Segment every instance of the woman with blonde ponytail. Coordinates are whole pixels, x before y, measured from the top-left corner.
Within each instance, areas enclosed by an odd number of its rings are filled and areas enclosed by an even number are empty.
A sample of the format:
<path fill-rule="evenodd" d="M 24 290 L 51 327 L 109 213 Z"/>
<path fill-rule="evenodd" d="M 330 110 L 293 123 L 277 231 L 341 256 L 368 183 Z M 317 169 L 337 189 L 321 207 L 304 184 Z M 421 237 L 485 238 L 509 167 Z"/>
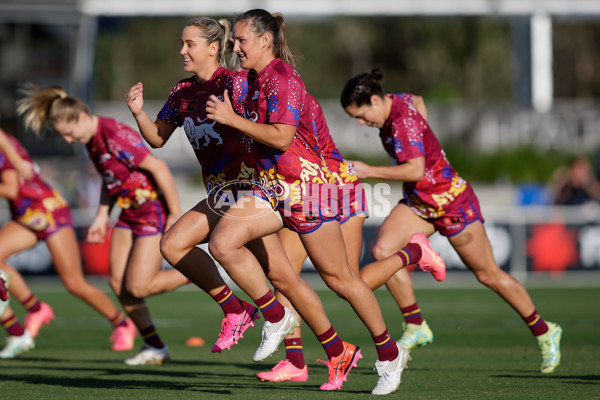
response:
<path fill-rule="evenodd" d="M 68 204 L 60 194 L 41 178 L 37 169 L 32 167 L 32 175 L 27 178 L 18 178 L 14 161 L 33 165 L 31 159 L 21 144 L 12 136 L 0 130 L 0 134 L 18 157 L 16 160 L 6 157 L 4 147 L 0 153 L 0 196 L 8 200 L 13 218 L 0 229 L 0 270 L 6 275 L 11 297 L 19 302 L 26 308 L 25 327 L 22 327 L 9 307 L 5 308 L 0 316 L 0 322 L 9 334 L 6 347 L 0 352 L 0 358 L 12 358 L 34 347 L 33 339 L 37 336 L 42 326 L 49 323 L 54 317 L 54 313 L 49 304 L 40 301 L 27 285 L 21 274 L 6 262 L 8 257 L 34 246 L 40 239 L 45 241 L 52 257 L 54 267 L 66 288 L 70 293 L 86 302 L 108 320 L 115 329 L 111 336 L 114 350 L 128 350 L 132 348 L 132 344 L 123 343 L 119 338 L 135 335 L 132 322 L 118 310 L 106 294 L 88 282 L 84 277 L 78 245 Z"/>
<path fill-rule="evenodd" d="M 297 321 L 290 310 L 277 301 L 265 278 L 271 280 L 272 284 L 291 298 L 303 301 L 298 308 L 311 315 L 307 321 L 310 326 L 330 325 L 319 298 L 306 282 L 299 277 L 290 266 L 283 248 L 276 234 L 261 238 L 247 247 L 261 264 L 249 274 L 252 278 L 232 276 L 233 280 L 252 298 L 258 308 L 237 298 L 221 277 L 212 258 L 196 245 L 209 240 L 216 225 L 235 200 L 251 189 L 255 178 L 254 170 L 255 164 L 252 139 L 237 130 L 209 119 L 206 110 L 206 103 L 211 95 L 228 101 L 238 112 L 242 112 L 247 93 L 246 71 L 237 72 L 226 69 L 219 65 L 227 55 L 220 51 L 229 45 L 229 24 L 225 21 L 216 21 L 205 17 L 192 19 L 183 30 L 180 54 L 183 58 L 184 70 L 194 74 L 176 84 L 154 123 L 143 110 L 143 86 L 139 83 L 131 88 L 127 96 L 128 104 L 144 137 L 152 146 L 161 147 L 170 137 L 177 126 L 183 126 L 201 166 L 208 197 L 182 216 L 161 240 L 161 251 L 168 261 L 214 299 L 222 308 L 224 315 L 220 336 L 211 349 L 216 352 L 232 348 L 258 317 L 260 308 L 265 318 L 263 333 L 270 328 L 281 330 L 274 335 L 267 334 L 253 357 L 259 362 L 274 352 L 288 331 L 293 329 Z"/>
<path fill-rule="evenodd" d="M 88 231 L 86 240 L 91 243 L 102 243 L 105 239 L 111 209 L 116 202 L 122 209 L 112 235 L 110 251 L 110 285 L 135 326 L 129 329 L 129 334 L 117 339 L 132 348 L 136 327 L 145 343 L 140 352 L 124 362 L 129 365 L 160 364 L 170 361 L 169 349 L 161 340 L 156 331 L 144 298 L 153 295 L 173 290 L 187 283 L 187 279 L 176 270 L 161 270 L 163 260 L 158 248 L 163 233 L 180 215 L 181 209 L 173 178 L 166 164 L 151 154 L 135 130 L 113 119 L 95 115 L 81 99 L 70 96 L 60 87 L 39 88 L 29 84 L 23 91 L 25 96 L 19 101 L 17 112 L 22 115 L 26 127 L 40 136 L 47 128 L 56 132 L 69 143 L 77 142 L 85 144 L 91 159 L 103 179 L 102 191 L 97 214 Z"/>
<path fill-rule="evenodd" d="M 222 278 L 213 259 L 197 245 L 206 241 L 220 216 L 219 203 L 227 207 L 222 190 L 241 189 L 253 179 L 253 158 L 250 152 L 251 140 L 229 127 L 217 124 L 207 118 L 205 108 L 206 101 L 211 94 L 222 95 L 227 88 L 235 104 L 242 104 L 245 98 L 246 73 L 233 71 L 226 68 L 230 55 L 230 23 L 226 20 L 215 20 L 204 16 L 190 19 L 182 31 L 180 52 L 184 70 L 193 75 L 179 81 L 171 91 L 165 104 L 154 122 L 143 109 L 143 85 L 140 81 L 130 89 L 126 96 L 127 103 L 145 140 L 154 148 L 160 148 L 168 141 L 177 127 L 183 127 L 202 169 L 203 178 L 208 196 L 183 215 L 163 237 L 160 248 L 164 258 L 191 281 L 211 296 L 222 309 L 224 315 L 219 336 L 211 351 L 219 353 L 234 346 L 259 316 L 258 309 L 244 301 L 239 300 Z"/>

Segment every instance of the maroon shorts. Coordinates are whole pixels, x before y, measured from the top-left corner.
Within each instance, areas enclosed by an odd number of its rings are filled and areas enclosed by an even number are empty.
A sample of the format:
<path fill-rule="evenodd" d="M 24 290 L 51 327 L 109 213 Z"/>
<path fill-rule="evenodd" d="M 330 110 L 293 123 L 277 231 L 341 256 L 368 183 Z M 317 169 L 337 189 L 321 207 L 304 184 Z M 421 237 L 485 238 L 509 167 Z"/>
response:
<path fill-rule="evenodd" d="M 339 202 L 338 218 L 341 224 L 342 224 L 352 217 L 358 215 L 368 217 L 369 215 L 365 192 L 362 183 L 348 183 L 339 187 L 338 204 Z"/>
<path fill-rule="evenodd" d="M 39 240 L 45 240 L 60 229 L 64 227 L 68 227 L 73 228 L 73 221 L 69 206 L 65 199 L 54 189 L 54 196 L 39 200 L 34 200 L 22 211 L 17 216 L 13 209 L 13 220 L 21 224 L 34 232 Z"/>
<path fill-rule="evenodd" d="M 144 202 L 139 208 L 133 208 L 123 209 L 117 222 L 116 227 L 132 230 L 134 236 L 137 237 L 162 234 L 164 231 L 168 215 L 166 203 L 163 196 L 159 196 L 156 200 Z"/>
<path fill-rule="evenodd" d="M 467 189 L 456 199 L 443 207 L 444 215 L 437 218 L 424 218 L 428 221 L 432 223 L 437 231 L 442 235 L 448 237 L 456 235 L 463 231 L 466 226 L 476 221 L 484 222 L 477 197 L 469 184 Z M 405 199 L 400 202 L 406 204 Z"/>
<path fill-rule="evenodd" d="M 317 229 L 325 222 L 338 220 L 339 204 L 338 198 L 339 190 L 337 184 L 326 184 L 308 184 L 305 186 L 301 204 L 291 204 L 288 202 L 276 202 L 268 196 L 260 188 L 256 188 L 251 194 L 264 200 L 270 204 L 276 212 L 279 212 L 285 227 L 299 234 L 305 234 L 313 232 Z"/>

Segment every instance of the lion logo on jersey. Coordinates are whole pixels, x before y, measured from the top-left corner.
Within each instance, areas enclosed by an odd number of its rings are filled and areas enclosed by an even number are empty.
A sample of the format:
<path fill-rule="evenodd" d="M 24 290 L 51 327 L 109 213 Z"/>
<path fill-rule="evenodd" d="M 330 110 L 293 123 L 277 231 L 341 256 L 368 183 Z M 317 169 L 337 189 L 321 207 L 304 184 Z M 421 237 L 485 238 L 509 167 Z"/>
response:
<path fill-rule="evenodd" d="M 190 117 L 185 117 L 183 126 L 192 147 L 196 150 L 200 148 L 200 142 L 204 137 L 204 142 L 203 146 L 207 147 L 211 139 L 212 138 L 218 140 L 217 144 L 222 144 L 223 142 L 221 136 L 214 130 L 215 120 L 211 124 L 207 123 L 203 123 L 209 118 L 202 120 L 198 117 L 195 118 L 200 125 L 195 125 L 194 120 Z"/>

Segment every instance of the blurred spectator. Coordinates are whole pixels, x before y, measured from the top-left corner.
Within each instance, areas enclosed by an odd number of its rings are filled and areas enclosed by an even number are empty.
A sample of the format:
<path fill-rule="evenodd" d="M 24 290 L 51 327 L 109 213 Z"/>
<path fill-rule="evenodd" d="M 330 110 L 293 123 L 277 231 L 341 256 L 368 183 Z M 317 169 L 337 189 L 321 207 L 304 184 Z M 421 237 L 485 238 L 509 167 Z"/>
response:
<path fill-rule="evenodd" d="M 569 165 L 558 169 L 553 175 L 552 182 L 554 197 L 554 204 L 559 205 L 581 205 L 587 203 L 600 201 L 600 184 L 590 161 L 584 156 L 580 156 L 573 159 Z"/>

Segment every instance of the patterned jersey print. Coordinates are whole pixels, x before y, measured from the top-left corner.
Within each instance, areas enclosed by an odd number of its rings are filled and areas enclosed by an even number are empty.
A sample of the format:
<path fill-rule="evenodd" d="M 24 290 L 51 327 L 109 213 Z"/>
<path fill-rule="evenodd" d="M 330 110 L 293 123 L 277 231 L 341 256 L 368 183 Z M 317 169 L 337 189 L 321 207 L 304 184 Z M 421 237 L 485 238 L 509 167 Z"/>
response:
<path fill-rule="evenodd" d="M 301 119 L 301 123 L 309 124 L 309 129 L 316 138 L 318 146 L 318 151 L 324 160 L 325 164 L 335 180 L 334 182 L 339 186 L 343 186 L 347 184 L 356 184 L 361 182 L 355 173 L 350 163 L 344 160 L 329 131 L 323 111 L 319 103 L 312 95 L 308 93 L 304 111 Z"/>
<path fill-rule="evenodd" d="M 182 80 L 175 85 L 162 109 L 158 114 L 158 118 L 167 123 L 183 127 L 202 169 L 204 183 L 207 191 L 209 192 L 228 183 L 239 181 L 248 182 L 255 180 L 254 158 L 252 154 L 253 142 L 251 138 L 228 126 L 217 123 L 207 117 L 206 108 L 206 102 L 212 94 L 223 100 L 224 91 L 227 90 L 235 111 L 241 115 L 248 90 L 247 71 L 234 72 L 219 66 L 212 77 L 204 83 L 198 83 L 195 76 Z"/>
<path fill-rule="evenodd" d="M 399 95 L 387 94 L 393 101 L 390 115 L 384 127 L 380 129 L 380 138 L 385 149 L 394 164 L 398 164 L 419 157 L 425 157 L 425 163 L 424 180 L 417 182 L 405 182 L 403 186 L 407 204 L 421 216 L 425 218 L 435 218 L 442 217 L 445 213 L 444 209 L 448 207 L 467 187 L 467 182 L 459 176 L 448 161 L 442 148 L 430 127 L 412 104 L 412 95 L 403 94 Z"/>
<path fill-rule="evenodd" d="M 122 123 L 110 118 L 98 117 L 99 121 L 97 133 L 86 146 L 93 164 L 99 172 L 110 195 L 116 197 L 117 203 L 121 208 L 127 209 L 132 207 L 137 208 L 147 201 L 155 200 L 158 195 L 156 188 L 157 186 L 151 174 L 138 168 L 140 163 L 151 153 L 145 146 L 139 133 Z"/>
<path fill-rule="evenodd" d="M 254 151 L 261 190 L 266 194 L 275 208 L 284 203 L 291 205 L 303 203 L 302 197 L 308 193 L 307 185 L 312 183 L 316 184 L 333 183 L 331 176 L 318 152 L 318 144 L 312 129 L 312 122 L 300 123 L 307 94 L 304 84 L 295 70 L 288 64 L 279 59 L 275 59 L 256 76 L 248 75 L 249 92 L 244 111 L 244 117 L 259 124 L 284 124 L 298 127 L 293 142 L 287 151 L 283 152 L 255 141 Z"/>
<path fill-rule="evenodd" d="M 25 180 L 19 183 L 19 189 L 17 197 L 9 200 L 9 205 L 13 216 L 18 217 L 25 216 L 33 205 L 40 202 L 50 213 L 57 208 L 64 207 L 68 205 L 61 195 L 46 182 L 42 178 L 39 173 L 39 167 L 34 163 L 34 176 L 30 179 Z M 5 134 L 21 158 L 29 162 L 33 163 L 32 159 L 19 141 L 10 134 Z M 8 159 L 0 151 L 0 172 L 15 169 Z"/>

